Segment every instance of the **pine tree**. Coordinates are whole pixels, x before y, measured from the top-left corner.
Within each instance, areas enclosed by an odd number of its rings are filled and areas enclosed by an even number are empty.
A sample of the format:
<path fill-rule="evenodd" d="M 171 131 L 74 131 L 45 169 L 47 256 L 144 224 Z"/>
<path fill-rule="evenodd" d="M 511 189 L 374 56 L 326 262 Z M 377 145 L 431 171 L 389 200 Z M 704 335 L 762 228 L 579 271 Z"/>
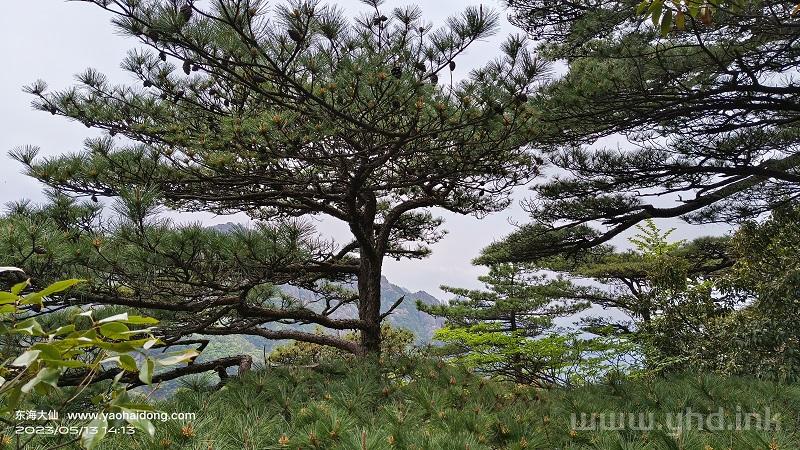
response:
<path fill-rule="evenodd" d="M 43 81 L 28 86 L 38 108 L 107 132 L 103 137 L 88 139 L 84 151 L 54 158 L 36 158 L 36 149 L 26 148 L 13 153 L 30 174 L 63 194 L 87 198 L 110 197 L 126 199 L 130 224 L 143 224 L 148 212 L 160 204 L 179 211 L 205 211 L 222 214 L 243 212 L 264 224 L 321 214 L 346 224 L 353 239 L 335 246 L 313 239 L 307 226 L 297 223 L 282 231 L 303 239 L 291 240 L 269 230 L 267 239 L 295 248 L 286 270 L 273 271 L 284 261 L 247 246 L 250 262 L 264 261 L 254 281 L 231 284 L 225 277 L 203 276 L 210 267 L 195 267 L 193 275 L 207 280 L 228 304 L 211 301 L 199 291 L 189 306 L 156 298 L 144 303 L 147 308 L 176 309 L 197 316 L 195 332 L 262 333 L 264 323 L 283 321 L 359 330 L 361 343 L 335 342 L 355 353 L 378 352 L 380 347 L 380 322 L 389 311 L 380 311 L 380 279 L 384 257 L 420 258 L 430 253 L 426 245 L 441 238 L 440 221 L 428 209 L 437 206 L 457 213 L 481 216 L 507 207 L 511 189 L 538 174 L 538 163 L 526 146 L 535 130 L 535 114 L 527 96 L 546 68 L 529 54 L 524 38 L 510 36 L 499 57 L 454 83 L 455 60 L 472 44 L 497 31 L 497 15 L 481 7 L 470 7 L 434 31 L 415 6 L 384 13 L 381 0 L 367 1 L 371 9 L 351 22 L 334 5 L 294 1 L 269 7 L 261 0 L 220 0 L 203 9 L 199 3 L 161 0 L 89 1 L 112 14 L 118 30 L 146 47 L 130 52 L 122 66 L 140 80 L 140 86 L 112 86 L 104 75 L 90 69 L 79 76 L 80 85 L 51 94 Z M 322 312 L 251 303 L 253 288 L 268 282 L 315 281 L 356 277 L 358 318 L 332 319 L 337 303 L 329 303 Z M 143 251 L 153 251 L 142 233 L 132 226 L 126 240 Z M 115 268 L 95 289 L 106 290 L 121 271 Z M 189 275 L 168 282 L 185 286 L 191 283 Z M 118 296 L 100 295 L 98 301 L 115 303 Z M 261 236 L 251 236 L 250 245 L 260 245 Z M 153 289 L 162 288 L 161 280 L 155 279 Z M 172 243 L 164 253 L 176 253 Z M 313 332 L 295 338 L 314 338 Z M 172 230 L 182 236 L 186 229 Z"/>
<path fill-rule="evenodd" d="M 597 283 L 591 294 L 591 301 L 596 305 L 621 311 L 630 319 L 629 324 L 644 324 L 662 313 L 666 304 L 674 301 L 691 285 L 720 276 L 736 262 L 728 237 L 704 237 L 689 241 L 670 239 L 674 229 L 663 231 L 652 220 L 648 219 L 634 227 L 639 231 L 628 239 L 633 249 L 621 250 L 608 245 L 599 246 L 585 252 L 578 258 L 551 258 L 541 261 L 541 267 L 557 272 L 570 279 L 590 279 Z M 479 261 L 502 260 L 506 254 L 504 250 L 509 243 L 497 243 L 485 249 Z M 613 327 L 618 331 L 631 332 L 636 326 L 630 327 L 618 322 Z"/>
<path fill-rule="evenodd" d="M 694 223 L 727 222 L 756 217 L 797 198 L 800 162 L 798 130 L 800 88 L 791 75 L 800 61 L 800 50 L 796 44 L 798 17 L 794 1 L 680 1 L 644 0 L 639 2 L 615 1 L 597 3 L 511 0 L 511 21 L 542 43 L 539 54 L 568 63 L 564 75 L 547 86 L 538 98 L 543 132 L 537 136 L 553 164 L 566 170 L 557 178 L 536 185 L 530 213 L 535 225 L 524 228 L 529 246 L 517 250 L 534 258 L 604 243 L 647 218 L 678 217 Z M 614 140 L 628 141 L 618 146 Z"/>
<path fill-rule="evenodd" d="M 533 383 L 544 385 L 569 382 L 567 366 L 580 360 L 582 354 L 572 336 L 555 334 L 554 319 L 575 314 L 588 307 L 588 303 L 579 298 L 585 290 L 563 279 L 547 279 L 545 275 L 540 275 L 535 267 L 522 264 L 499 264 L 490 266 L 488 274 L 478 278 L 486 285 L 486 290 L 476 290 L 443 286 L 442 289 L 456 296 L 448 305 L 431 306 L 419 304 L 419 308 L 429 313 L 446 319 L 445 327 L 436 332 L 435 338 L 445 343 L 451 352 L 469 365 L 492 375 L 505 377 L 520 383 Z"/>

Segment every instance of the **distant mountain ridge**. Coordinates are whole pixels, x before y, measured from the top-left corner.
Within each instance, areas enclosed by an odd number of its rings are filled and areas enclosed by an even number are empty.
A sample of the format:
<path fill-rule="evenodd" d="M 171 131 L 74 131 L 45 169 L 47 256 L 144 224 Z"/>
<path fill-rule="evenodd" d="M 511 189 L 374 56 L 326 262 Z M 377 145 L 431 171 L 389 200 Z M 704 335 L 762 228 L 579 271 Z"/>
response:
<path fill-rule="evenodd" d="M 443 303 L 432 295 L 424 291 L 413 292 L 403 287 L 391 283 L 384 275 L 381 279 L 381 311 L 387 311 L 399 298 L 404 297 L 403 301 L 387 318 L 388 322 L 393 326 L 405 328 L 413 332 L 417 338 L 417 344 L 428 344 L 432 339 L 434 331 L 442 326 L 443 321 L 418 310 L 416 304 L 418 300 L 425 304 L 434 305 Z M 281 289 L 286 293 L 302 301 L 314 301 L 314 292 L 292 286 L 282 286 Z M 349 305 L 340 309 L 334 316 L 339 317 L 356 317 L 357 312 L 355 305 Z"/>

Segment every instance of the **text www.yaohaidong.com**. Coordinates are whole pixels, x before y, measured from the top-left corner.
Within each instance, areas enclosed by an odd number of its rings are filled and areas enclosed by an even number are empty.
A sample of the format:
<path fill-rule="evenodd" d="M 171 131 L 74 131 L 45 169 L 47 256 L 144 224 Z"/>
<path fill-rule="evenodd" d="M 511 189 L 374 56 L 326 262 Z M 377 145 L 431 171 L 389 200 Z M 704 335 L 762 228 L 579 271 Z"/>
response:
<path fill-rule="evenodd" d="M 88 421 L 100 418 L 104 418 L 108 421 L 121 420 L 145 420 L 165 422 L 170 420 L 187 421 L 194 421 L 196 417 L 196 413 L 192 412 L 174 412 L 170 413 L 161 411 L 145 411 L 140 410 L 136 411 L 96 412 L 66 412 L 63 416 L 67 421 Z M 58 411 L 26 410 L 16 410 L 14 416 L 15 420 L 28 421 L 52 421 L 62 419 L 62 416 Z"/>
<path fill-rule="evenodd" d="M 155 422 L 179 421 L 190 422 L 196 420 L 196 413 L 189 412 L 135 411 L 101 412 L 67 412 L 62 415 L 55 411 L 43 411 L 32 410 L 28 411 L 15 411 L 15 419 L 23 422 L 16 425 L 14 429 L 15 434 L 33 435 L 78 435 L 86 433 L 97 433 L 102 428 L 106 433 L 115 434 L 133 434 L 136 430 L 132 424 L 144 420 Z M 106 426 L 95 425 L 95 419 L 105 419 Z M 88 425 L 69 425 L 67 424 L 83 423 Z"/>
<path fill-rule="evenodd" d="M 107 421 L 120 420 L 140 420 L 144 419 L 154 421 L 166 422 L 171 420 L 188 421 L 193 421 L 196 417 L 196 413 L 190 412 L 174 412 L 170 413 L 157 411 L 121 411 L 119 412 L 106 412 L 102 413 L 80 412 L 70 412 L 65 414 L 66 420 L 93 420 L 99 417 L 105 417 Z"/>

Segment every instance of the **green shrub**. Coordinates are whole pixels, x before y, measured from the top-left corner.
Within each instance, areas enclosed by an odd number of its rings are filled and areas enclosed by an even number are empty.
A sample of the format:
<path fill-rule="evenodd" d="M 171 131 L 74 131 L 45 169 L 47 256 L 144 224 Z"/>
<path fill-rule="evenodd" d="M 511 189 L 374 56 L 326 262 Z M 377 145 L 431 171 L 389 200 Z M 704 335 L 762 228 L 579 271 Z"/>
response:
<path fill-rule="evenodd" d="M 270 368 L 253 372 L 215 392 L 182 390 L 173 399 L 154 405 L 165 411 L 197 412 L 197 421 L 157 424 L 154 438 L 143 434 L 112 437 L 104 448 L 112 449 L 310 449 L 343 450 L 424 449 L 437 450 L 462 449 L 684 449 L 688 450 L 797 448 L 799 438 L 796 418 L 800 412 L 800 387 L 741 378 L 683 375 L 670 378 L 620 379 L 570 390 L 562 389 L 541 390 L 528 386 L 487 380 L 459 366 L 427 359 L 397 358 L 382 364 L 352 364 L 347 361 L 335 361 L 312 368 Z M 572 415 L 618 412 L 633 414 L 653 412 L 656 424 L 667 424 L 667 414 L 691 411 L 709 415 L 721 408 L 735 414 L 738 406 L 744 412 L 764 412 L 767 407 L 779 418 L 779 430 L 724 431 L 684 430 L 630 430 L 588 431 L 573 428 Z"/>

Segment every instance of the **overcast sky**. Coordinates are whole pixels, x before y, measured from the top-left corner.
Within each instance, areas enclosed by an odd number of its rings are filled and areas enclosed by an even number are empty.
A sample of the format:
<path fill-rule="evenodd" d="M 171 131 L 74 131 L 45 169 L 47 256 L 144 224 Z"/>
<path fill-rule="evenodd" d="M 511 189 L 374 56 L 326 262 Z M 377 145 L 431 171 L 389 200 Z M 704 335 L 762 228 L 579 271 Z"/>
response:
<path fill-rule="evenodd" d="M 52 89 L 62 89 L 74 83 L 74 75 L 90 66 L 108 75 L 111 81 L 120 83 L 133 82 L 133 78 L 118 67 L 125 54 L 137 42 L 117 35 L 109 22 L 109 15 L 94 5 L 60 0 L 6 1 L 0 19 L 0 53 L 5 69 L 0 70 L 0 204 L 25 198 L 40 201 L 42 185 L 20 173 L 21 167 L 4 153 L 20 145 L 40 145 L 43 156 L 79 150 L 84 139 L 97 133 L 78 123 L 33 110 L 30 106 L 31 97 L 21 91 L 22 86 L 38 79 L 44 79 Z M 517 203 L 527 192 L 521 189 L 512 208 L 482 220 L 445 213 L 447 237 L 433 247 L 433 256 L 421 261 L 386 261 L 385 273 L 391 281 L 413 291 L 424 290 L 443 298 L 439 285 L 478 287 L 476 276 L 485 272 L 485 268 L 473 267 L 469 262 L 486 245 L 513 231 L 512 221 L 524 222 L 528 219 Z M 519 31 L 503 20 L 501 32 L 493 38 L 475 45 L 459 59 L 456 75 L 464 74 L 471 68 L 497 55 L 499 42 L 507 35 Z M 421 0 L 416 2 L 422 7 L 426 18 L 435 25 L 442 24 L 446 17 L 459 11 L 468 3 L 458 0 Z M 181 215 L 181 221 L 200 220 L 208 224 L 248 221 L 242 216 Z M 327 222 L 319 225 L 325 233 L 334 237 L 346 237 L 346 228 Z M 700 230 L 673 222 L 663 222 L 664 226 L 678 226 L 681 237 L 697 236 Z M 363 7 L 358 0 L 338 0 L 338 4 L 348 11 L 360 11 Z M 500 8 L 498 0 L 486 0 L 483 7 Z M 411 3 L 404 1 L 389 1 L 386 6 L 393 7 Z M 625 235 L 616 241 L 624 243 Z"/>

